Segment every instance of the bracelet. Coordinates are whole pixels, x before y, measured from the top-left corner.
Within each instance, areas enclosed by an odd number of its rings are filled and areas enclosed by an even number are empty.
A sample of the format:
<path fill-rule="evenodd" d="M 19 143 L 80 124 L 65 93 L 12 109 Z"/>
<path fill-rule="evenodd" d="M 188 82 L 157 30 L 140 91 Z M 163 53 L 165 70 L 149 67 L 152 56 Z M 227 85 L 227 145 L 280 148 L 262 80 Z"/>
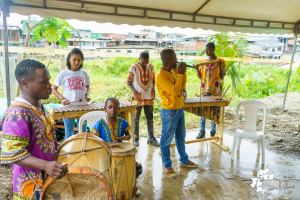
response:
<path fill-rule="evenodd" d="M 67 98 L 62 98 L 61 101 L 64 99 L 65 99 Z"/>

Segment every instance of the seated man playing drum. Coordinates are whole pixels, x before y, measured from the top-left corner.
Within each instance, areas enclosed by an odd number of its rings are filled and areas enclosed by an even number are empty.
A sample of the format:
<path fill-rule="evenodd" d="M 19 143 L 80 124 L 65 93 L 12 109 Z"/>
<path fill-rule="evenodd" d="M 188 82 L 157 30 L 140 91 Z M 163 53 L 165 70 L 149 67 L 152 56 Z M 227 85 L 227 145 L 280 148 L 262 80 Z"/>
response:
<path fill-rule="evenodd" d="M 97 121 L 92 129 L 92 133 L 97 136 L 104 140 L 111 148 L 118 145 L 118 142 L 122 142 L 122 140 L 130 140 L 131 136 L 129 132 L 130 126 L 128 122 L 122 118 L 118 117 L 117 116 L 119 112 L 119 106 L 120 104 L 118 99 L 114 98 L 108 98 L 105 102 L 104 110 L 106 113 L 106 117 L 104 117 Z M 136 178 L 142 174 L 142 165 L 136 161 Z M 136 196 L 139 196 L 139 193 L 137 193 Z"/>
<path fill-rule="evenodd" d="M 57 179 L 61 178 L 69 172 L 67 167 L 58 162 L 54 161 L 57 149 L 57 143 L 53 125 L 45 108 L 41 103 L 41 99 L 48 99 L 52 92 L 49 73 L 44 64 L 34 60 L 29 59 L 25 59 L 18 64 L 15 71 L 15 75 L 21 90 L 21 96 L 16 98 L 14 102 L 5 113 L 2 123 L 3 130 L 2 139 L 1 164 L 14 164 L 13 169 L 13 191 L 14 199 L 25 199 L 27 200 L 40 199 L 40 192 L 45 180 L 47 176 Z"/>

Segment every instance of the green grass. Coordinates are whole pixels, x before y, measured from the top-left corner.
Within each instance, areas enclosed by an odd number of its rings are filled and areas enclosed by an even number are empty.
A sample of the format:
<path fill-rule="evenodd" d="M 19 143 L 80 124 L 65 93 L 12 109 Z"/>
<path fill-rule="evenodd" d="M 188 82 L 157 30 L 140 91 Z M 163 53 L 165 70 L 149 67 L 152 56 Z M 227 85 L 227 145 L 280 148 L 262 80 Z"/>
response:
<path fill-rule="evenodd" d="M 84 62 L 84 68 L 89 74 L 91 82 L 91 100 L 101 95 L 101 98 L 95 102 L 105 101 L 109 97 L 115 97 L 119 99 L 123 98 L 130 100 L 131 91 L 126 84 L 127 75 L 131 64 L 139 60 L 136 58 L 107 58 L 103 59 L 97 59 Z M 254 65 L 242 65 L 238 67 L 242 83 L 242 85 L 237 86 L 237 91 L 229 90 L 224 97 L 231 100 L 230 107 L 235 107 L 239 102 L 248 99 L 258 99 L 266 97 L 272 94 L 281 93 L 285 92 L 285 86 L 289 72 L 279 67 Z M 196 75 L 196 69 L 187 68 L 187 82 L 186 89 L 189 97 L 195 97 L 199 96 L 200 90 L 200 81 Z M 161 123 L 159 111 L 161 107 L 160 103 L 161 99 L 156 91 L 156 98 L 154 102 L 154 122 L 155 134 L 160 134 L 161 130 Z M 300 92 L 300 68 L 294 73 L 292 73 L 290 84 L 290 92 Z M 194 128 L 199 127 L 199 118 L 192 114 L 186 113 L 186 128 Z M 54 60 L 50 64 L 49 69 L 51 76 L 51 82 L 52 84 L 59 72 L 60 66 L 60 61 Z M 142 115 L 140 124 L 141 135 L 147 135 L 146 119 L 143 113 Z M 150 61 L 154 66 L 156 73 L 161 66 L 161 59 L 150 59 Z M 43 101 L 43 103 L 61 103 L 54 95 L 51 95 L 49 99 Z M 230 77 L 225 77 L 224 88 L 227 88 L 231 83 Z M 3 89 L 0 93 L 0 97 L 3 98 L 4 94 Z M 45 66 L 48 61 L 44 61 Z M 61 93 L 61 86 L 59 90 Z"/>

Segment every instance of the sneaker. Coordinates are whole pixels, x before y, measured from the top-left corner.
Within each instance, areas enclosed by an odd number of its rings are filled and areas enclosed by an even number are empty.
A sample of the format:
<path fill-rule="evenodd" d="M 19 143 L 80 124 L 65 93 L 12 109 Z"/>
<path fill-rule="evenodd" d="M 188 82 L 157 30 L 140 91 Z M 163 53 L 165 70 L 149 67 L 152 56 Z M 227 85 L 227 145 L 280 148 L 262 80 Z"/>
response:
<path fill-rule="evenodd" d="M 210 133 L 211 137 L 214 137 L 216 133 L 216 131 L 211 131 Z"/>
<path fill-rule="evenodd" d="M 199 134 L 196 138 L 196 139 L 200 139 L 205 138 L 205 131 L 203 130 L 201 130 Z"/>
<path fill-rule="evenodd" d="M 135 136 L 134 141 L 134 146 L 139 146 L 139 137 L 137 136 Z"/>
<path fill-rule="evenodd" d="M 139 197 L 140 195 L 140 191 L 138 189 L 135 195 L 135 197 Z"/>
<path fill-rule="evenodd" d="M 198 168 L 198 164 L 195 163 L 191 161 L 187 162 L 189 163 L 184 164 L 180 164 L 181 167 L 196 168 Z"/>
<path fill-rule="evenodd" d="M 148 137 L 148 138 L 147 144 L 154 145 L 152 146 L 160 147 L 160 143 L 157 141 L 155 137 Z"/>
<path fill-rule="evenodd" d="M 177 176 L 173 168 L 168 168 L 170 169 L 166 169 L 166 173 L 168 177 L 173 179 L 177 177 Z"/>

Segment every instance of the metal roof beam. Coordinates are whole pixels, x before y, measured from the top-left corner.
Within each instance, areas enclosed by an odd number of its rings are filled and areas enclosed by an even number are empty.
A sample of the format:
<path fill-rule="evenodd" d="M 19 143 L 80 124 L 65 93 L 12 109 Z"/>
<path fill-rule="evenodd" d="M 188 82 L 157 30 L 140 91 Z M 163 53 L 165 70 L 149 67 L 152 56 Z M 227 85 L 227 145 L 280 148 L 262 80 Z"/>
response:
<path fill-rule="evenodd" d="M 203 24 L 210 24 L 227 26 L 244 27 L 248 27 L 268 29 L 278 29 L 291 30 L 294 28 L 286 28 L 286 24 L 291 24 L 295 26 L 296 23 L 290 22 L 271 21 L 265 20 L 246 19 L 240 18 L 235 18 L 219 16 L 207 15 L 198 14 L 190 13 L 185 13 L 176 11 L 164 10 L 140 7 L 128 6 L 113 4 L 102 3 L 96 2 L 92 2 L 73 0 L 61 0 L 59 1 L 78 3 L 83 4 L 85 9 L 86 4 L 110 6 L 115 8 L 114 12 L 105 12 L 91 11 L 84 9 L 84 13 L 91 14 L 96 14 L 109 15 L 129 17 L 138 18 L 151 19 L 171 21 L 184 22 Z M 119 8 L 127 8 L 131 9 L 144 10 L 143 15 L 120 14 L 120 13 L 115 11 Z M 154 11 L 165 13 L 170 13 L 169 17 L 167 18 L 152 16 L 147 15 L 147 11 Z M 83 11 L 82 9 L 73 9 L 54 7 L 47 7 L 48 10 L 56 10 L 74 12 L 82 13 Z M 38 6 L 34 5 L 22 4 L 9 3 L 10 6 L 26 7 L 33 8 L 40 8 L 44 9 L 44 6 Z M 193 17 L 190 20 L 183 20 L 173 17 L 177 14 L 182 14 Z M 212 22 L 197 21 L 196 17 L 207 17 L 212 18 Z M 225 19 L 232 20 L 235 24 L 229 23 L 218 23 L 219 19 Z M 254 23 L 256 22 L 262 22 L 268 24 L 264 26 L 255 26 Z M 278 27 L 272 27 L 272 23 L 279 23 L 282 25 Z M 241 25 L 240 21 L 249 22 L 249 25 Z"/>
<path fill-rule="evenodd" d="M 202 9 L 204 8 L 202 7 L 205 7 L 207 3 L 209 3 L 210 0 L 208 0 L 198 9 L 196 9 L 198 10 L 193 13 L 196 14 Z"/>
<path fill-rule="evenodd" d="M 126 8 L 138 10 L 142 10 L 155 11 L 165 13 L 181 14 L 188 15 L 192 15 L 206 17 L 216 17 L 222 19 L 232 19 L 249 21 L 253 20 L 254 21 L 261 22 L 265 22 L 269 20 L 246 19 L 244 18 L 236 18 L 220 16 L 209 15 L 201 14 L 197 14 L 185 12 L 175 11 L 168 10 L 158 9 L 143 7 L 131 6 L 116 4 L 106 3 L 96 2 L 77 0 L 57 0 L 59 1 L 73 3 L 77 3 L 81 4 L 82 3 L 92 5 L 98 5 L 114 7 Z M 269 22 L 278 23 L 282 23 L 284 22 L 276 21 L 271 21 Z M 296 24 L 293 22 L 286 22 L 284 23 L 291 24 Z M 13 4 L 16 5 L 21 5 L 19 4 Z"/>

